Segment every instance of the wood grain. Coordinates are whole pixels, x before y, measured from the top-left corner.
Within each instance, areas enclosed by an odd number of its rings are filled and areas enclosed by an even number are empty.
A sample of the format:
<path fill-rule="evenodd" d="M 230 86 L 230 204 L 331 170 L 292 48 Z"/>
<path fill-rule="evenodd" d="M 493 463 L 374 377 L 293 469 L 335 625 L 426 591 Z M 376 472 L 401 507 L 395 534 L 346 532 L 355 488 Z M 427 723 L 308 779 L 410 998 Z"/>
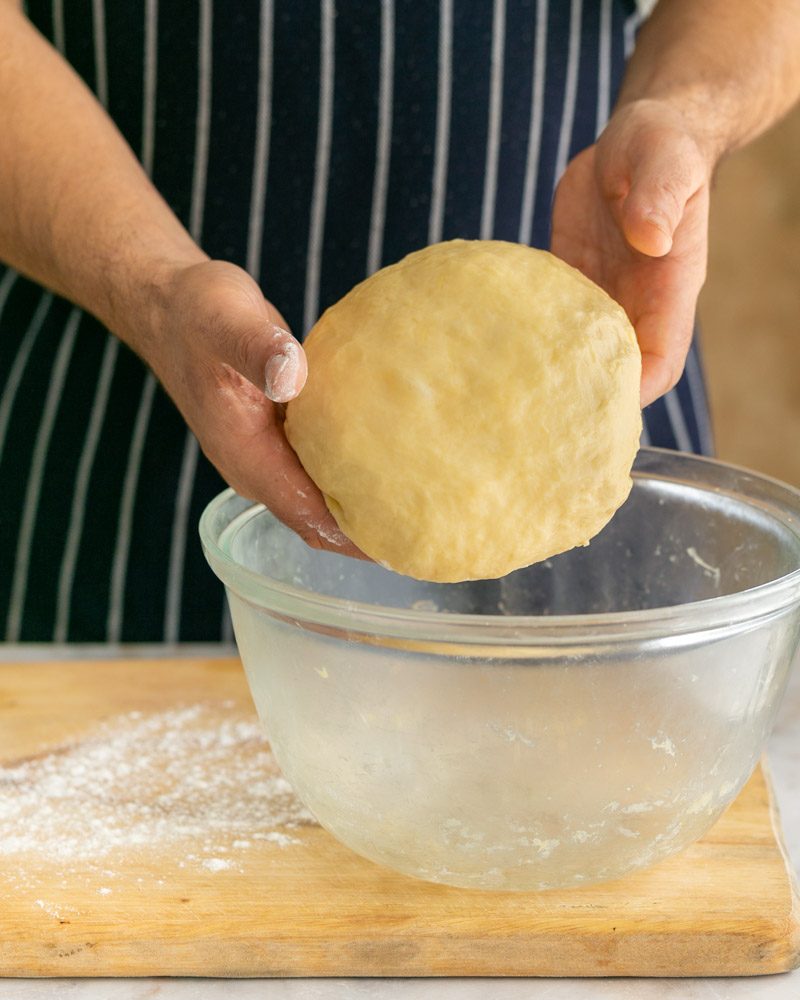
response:
<path fill-rule="evenodd" d="M 620 881 L 566 891 L 518 893 L 455 889 L 403 877 L 356 856 L 317 826 L 290 831 L 301 843 L 284 847 L 261 841 L 245 854 L 238 870 L 205 873 L 183 868 L 155 848 L 118 868 L 113 894 L 103 897 L 84 879 L 65 884 L 59 870 L 40 862 L 38 887 L 29 889 L 0 877 L 0 976 L 610 976 L 716 976 L 776 973 L 795 967 L 800 960 L 800 906 L 783 850 L 768 783 L 759 767 L 739 797 L 707 836 L 678 856 Z M 0 766 L 86 739 L 99 722 L 133 710 L 152 712 L 200 701 L 213 705 L 232 701 L 252 712 L 241 666 L 232 660 L 0 665 Z"/>

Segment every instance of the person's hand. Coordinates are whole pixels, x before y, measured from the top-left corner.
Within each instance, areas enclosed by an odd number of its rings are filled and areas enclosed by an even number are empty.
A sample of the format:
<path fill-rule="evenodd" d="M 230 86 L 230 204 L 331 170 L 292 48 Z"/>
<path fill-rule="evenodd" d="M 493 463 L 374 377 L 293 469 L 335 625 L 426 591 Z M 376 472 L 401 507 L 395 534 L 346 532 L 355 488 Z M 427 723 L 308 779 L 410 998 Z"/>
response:
<path fill-rule="evenodd" d="M 691 341 L 696 302 L 706 274 L 709 185 L 715 157 L 697 138 L 684 116 L 663 102 L 648 100 L 629 103 L 616 112 L 596 143 L 573 158 L 558 186 L 553 209 L 552 251 L 603 287 L 625 309 L 637 333 L 643 361 L 641 400 L 643 407 L 673 387 L 680 376 Z"/>
<path fill-rule="evenodd" d="M 284 436 L 282 404 L 299 394 L 307 376 L 306 356 L 276 308 L 264 298 L 257 284 L 241 268 L 219 261 L 204 261 L 179 269 L 163 281 L 145 333 L 140 330 L 134 342 L 180 410 L 207 456 L 230 485 L 244 497 L 262 502 L 311 546 L 357 556 L 363 555 L 338 528 L 317 487 L 308 476 Z"/>

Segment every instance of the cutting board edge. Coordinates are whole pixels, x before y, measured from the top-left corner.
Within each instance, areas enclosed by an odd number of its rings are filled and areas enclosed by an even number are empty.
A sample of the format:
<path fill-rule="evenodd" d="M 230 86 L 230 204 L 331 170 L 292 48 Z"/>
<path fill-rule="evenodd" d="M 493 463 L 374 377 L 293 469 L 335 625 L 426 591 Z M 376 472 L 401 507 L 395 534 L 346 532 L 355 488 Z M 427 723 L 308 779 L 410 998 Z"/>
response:
<path fill-rule="evenodd" d="M 153 938 L 120 944 L 111 940 L 66 941 L 50 938 L 49 957 L 16 955 L 6 963 L 0 946 L 0 976 L 28 978 L 57 977 L 146 977 L 150 976 L 228 978 L 403 978 L 481 977 L 578 978 L 622 977 L 639 978 L 743 977 L 782 974 L 800 967 L 800 924 L 796 905 L 787 916 L 791 925 L 787 933 L 786 917 L 762 918 L 758 926 L 731 925 L 730 930 L 685 928 L 615 933 L 617 927 L 595 928 L 593 935 L 577 934 L 565 939 L 562 928 L 532 935 L 522 932 L 501 938 L 485 935 L 444 939 L 437 933 L 388 933 L 360 941 L 348 941 L 335 934 L 257 940 L 250 933 L 229 938 L 210 937 L 204 941 L 204 954 L 219 956 L 199 968 L 193 942 L 177 943 Z"/>
<path fill-rule="evenodd" d="M 145 978 L 149 977 L 202 978 L 451 978 L 696 978 L 769 976 L 788 973 L 798 968 L 797 952 L 776 954 L 768 964 L 761 958 L 759 967 L 754 969 L 752 960 L 742 953 L 737 941 L 732 940 L 730 962 L 710 955 L 708 961 L 698 960 L 696 936 L 688 935 L 682 942 L 648 942 L 647 949 L 650 953 L 661 952 L 660 961 L 652 962 L 648 972 L 641 971 L 641 954 L 634 954 L 643 942 L 634 937 L 628 939 L 626 949 L 633 953 L 627 962 L 624 955 L 603 959 L 599 957 L 567 960 L 562 955 L 554 962 L 553 947 L 541 940 L 540 945 L 550 953 L 533 962 L 530 951 L 501 959 L 489 951 L 482 958 L 472 950 L 469 960 L 450 956 L 446 961 L 434 963 L 429 955 L 393 963 L 380 958 L 380 941 L 371 941 L 374 951 L 371 963 L 362 956 L 333 964 L 323 956 L 328 949 L 320 949 L 320 963 L 309 962 L 308 951 L 293 958 L 276 956 L 272 962 L 256 961 L 248 942 L 248 957 L 240 963 L 229 961 L 199 970 L 193 960 L 160 959 L 150 951 L 147 961 L 116 963 L 112 978 Z M 2 977 L 37 978 L 93 978 L 109 976 L 108 962 L 95 954 L 73 964 L 66 955 L 44 962 L 38 960 L 36 972 L 23 964 L 3 966 Z M 386 941 L 388 953 L 397 951 L 397 941 Z M 433 938 L 430 942 L 431 949 L 441 948 L 441 940 Z M 715 948 L 720 943 L 716 935 Z M 463 945 L 473 944 L 465 939 Z"/>

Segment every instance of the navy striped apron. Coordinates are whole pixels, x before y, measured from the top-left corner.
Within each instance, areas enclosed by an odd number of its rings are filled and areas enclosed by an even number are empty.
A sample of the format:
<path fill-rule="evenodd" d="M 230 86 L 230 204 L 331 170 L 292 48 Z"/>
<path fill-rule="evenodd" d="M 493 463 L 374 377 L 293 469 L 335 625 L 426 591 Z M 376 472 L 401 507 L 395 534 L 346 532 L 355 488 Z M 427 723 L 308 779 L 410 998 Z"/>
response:
<path fill-rule="evenodd" d="M 498 0 L 261 0 L 196 0 L 28 0 L 28 15 L 95 91 L 180 219 L 209 254 L 245 266 L 301 337 L 325 308 L 371 271 L 435 240 L 492 236 L 547 247 L 553 189 L 569 158 L 592 142 L 609 115 L 640 16 L 631 0 Z M 90 316 L 9 269 L 0 271 L 0 630 L 9 641 L 209 641 L 230 636 L 221 587 L 206 567 L 195 532 L 201 509 L 224 484 L 147 368 Z M 646 441 L 695 452 L 711 449 L 701 370 L 695 350 L 679 387 L 646 411 Z"/>

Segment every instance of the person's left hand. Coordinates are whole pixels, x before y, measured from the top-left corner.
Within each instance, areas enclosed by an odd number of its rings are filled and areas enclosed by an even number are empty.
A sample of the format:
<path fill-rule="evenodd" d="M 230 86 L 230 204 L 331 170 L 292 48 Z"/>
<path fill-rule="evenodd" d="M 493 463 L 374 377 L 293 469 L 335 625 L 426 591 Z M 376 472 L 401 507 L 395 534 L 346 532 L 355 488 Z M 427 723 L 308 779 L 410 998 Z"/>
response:
<path fill-rule="evenodd" d="M 625 105 L 613 115 L 597 143 L 575 156 L 558 185 L 553 210 L 552 251 L 603 287 L 625 309 L 635 329 L 642 353 L 641 404 L 646 405 L 673 387 L 680 376 L 691 341 L 696 302 L 706 274 L 709 185 L 715 159 L 687 123 L 685 117 L 663 102 L 648 100 Z"/>

